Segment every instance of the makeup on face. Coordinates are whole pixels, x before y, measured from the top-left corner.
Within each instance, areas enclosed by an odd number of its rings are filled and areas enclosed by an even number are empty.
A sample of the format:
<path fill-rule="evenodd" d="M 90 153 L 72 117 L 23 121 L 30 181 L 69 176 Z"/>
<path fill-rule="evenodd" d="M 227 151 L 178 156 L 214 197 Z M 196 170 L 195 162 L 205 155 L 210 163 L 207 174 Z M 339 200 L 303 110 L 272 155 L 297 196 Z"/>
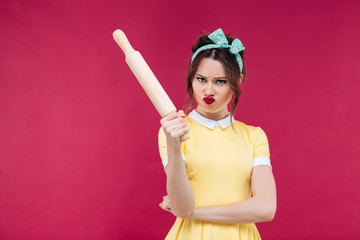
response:
<path fill-rule="evenodd" d="M 203 58 L 192 81 L 193 92 L 195 99 L 198 104 L 196 110 L 202 115 L 211 119 L 221 119 L 228 114 L 228 106 L 227 106 L 231 99 L 232 93 L 228 79 L 227 79 L 223 65 L 217 60 L 212 59 L 208 58 Z"/>
<path fill-rule="evenodd" d="M 211 97 L 204 97 L 203 100 L 206 104 L 211 104 L 216 101 L 215 100 L 215 99 Z"/>

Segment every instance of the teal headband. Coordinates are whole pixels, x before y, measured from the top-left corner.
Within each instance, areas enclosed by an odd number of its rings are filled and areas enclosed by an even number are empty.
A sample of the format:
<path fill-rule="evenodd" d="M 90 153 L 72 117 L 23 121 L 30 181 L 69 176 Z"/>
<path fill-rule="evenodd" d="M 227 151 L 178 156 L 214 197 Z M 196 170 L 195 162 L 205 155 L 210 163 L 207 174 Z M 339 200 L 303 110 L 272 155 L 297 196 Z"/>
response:
<path fill-rule="evenodd" d="M 243 51 L 245 48 L 239 39 L 234 39 L 231 45 L 229 45 L 228 41 L 221 28 L 220 28 L 208 35 L 208 39 L 209 37 L 214 43 L 215 44 L 210 44 L 200 47 L 193 55 L 191 59 L 191 63 L 195 57 L 196 57 L 198 53 L 204 50 L 216 48 L 229 48 L 229 52 L 234 55 L 235 55 L 237 61 L 240 69 L 240 73 L 242 73 L 243 67 L 243 62 L 239 52 Z"/>

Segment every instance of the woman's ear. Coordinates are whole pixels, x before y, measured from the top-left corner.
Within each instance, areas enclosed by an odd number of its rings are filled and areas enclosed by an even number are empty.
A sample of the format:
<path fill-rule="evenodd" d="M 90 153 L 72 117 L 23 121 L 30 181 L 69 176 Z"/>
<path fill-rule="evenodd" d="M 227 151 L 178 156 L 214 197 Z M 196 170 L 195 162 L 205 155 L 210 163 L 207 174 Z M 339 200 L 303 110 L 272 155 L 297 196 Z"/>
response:
<path fill-rule="evenodd" d="M 241 72 L 240 77 L 240 84 L 243 82 L 244 76 Z"/>

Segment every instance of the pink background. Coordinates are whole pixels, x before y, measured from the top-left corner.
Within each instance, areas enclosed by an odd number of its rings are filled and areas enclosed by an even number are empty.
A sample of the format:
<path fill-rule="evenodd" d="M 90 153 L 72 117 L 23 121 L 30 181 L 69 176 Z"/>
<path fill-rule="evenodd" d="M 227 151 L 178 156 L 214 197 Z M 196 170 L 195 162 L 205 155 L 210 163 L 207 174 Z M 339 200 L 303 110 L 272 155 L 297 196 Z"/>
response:
<path fill-rule="evenodd" d="M 178 108 L 182 107 L 185 94 L 185 80 L 191 44 L 200 36 L 200 30 L 213 31 L 220 27 L 226 32 L 234 32 L 246 46 L 246 65 L 248 74 L 235 118 L 250 125 L 261 126 L 268 135 L 274 174 L 276 178 L 278 195 L 278 209 L 273 222 L 257 224 L 263 239 L 360 239 L 359 144 L 359 122 L 360 58 L 359 1 L 288 1 L 284 0 L 195 2 L 191 1 L 74 1 L 13 1 L 1 0 L 0 8 L 0 239 L 163 239 L 173 223 L 175 217 L 157 207 L 165 192 L 165 176 L 158 153 L 157 138 L 160 117 L 125 63 L 123 54 L 112 38 L 112 32 L 119 27 L 125 32 L 135 49 L 139 50 Z"/>

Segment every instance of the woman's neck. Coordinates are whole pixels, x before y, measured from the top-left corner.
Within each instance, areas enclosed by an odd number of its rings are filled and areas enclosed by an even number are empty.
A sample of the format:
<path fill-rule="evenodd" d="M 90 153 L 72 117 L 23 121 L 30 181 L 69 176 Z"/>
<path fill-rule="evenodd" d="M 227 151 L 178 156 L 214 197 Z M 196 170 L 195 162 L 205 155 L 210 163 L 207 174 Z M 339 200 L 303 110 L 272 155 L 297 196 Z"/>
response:
<path fill-rule="evenodd" d="M 202 111 L 203 110 L 198 107 L 197 106 L 196 110 L 199 114 L 206 118 L 217 121 L 225 118 L 229 116 L 229 113 L 227 109 L 224 109 L 223 111 L 211 113 Z"/>

